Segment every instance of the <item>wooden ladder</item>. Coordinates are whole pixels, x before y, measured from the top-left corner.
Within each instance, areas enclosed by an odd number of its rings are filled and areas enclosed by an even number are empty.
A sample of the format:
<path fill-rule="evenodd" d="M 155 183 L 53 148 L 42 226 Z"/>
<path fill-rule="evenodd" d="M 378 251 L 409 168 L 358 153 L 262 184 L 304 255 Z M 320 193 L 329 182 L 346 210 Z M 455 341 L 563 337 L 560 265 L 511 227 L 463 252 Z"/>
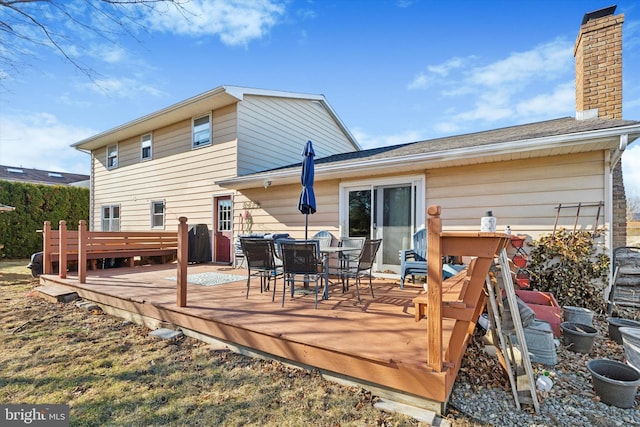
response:
<path fill-rule="evenodd" d="M 509 259 L 505 249 L 499 253 L 498 261 L 501 271 L 502 286 L 488 275 L 486 279 L 486 287 L 490 302 L 489 309 L 491 329 L 497 336 L 499 343 L 498 356 L 508 375 L 517 409 L 521 409 L 521 399 L 527 403 L 532 403 L 536 412 L 539 413 L 539 404 L 536 393 L 532 367 L 517 302 L 509 264 Z M 526 376 L 522 382 L 517 374 L 517 359 L 514 345 L 509 334 L 503 332 L 502 325 L 504 310 L 501 296 L 503 290 L 505 294 L 513 322 L 520 352 L 520 359 L 524 367 Z M 530 399 L 526 395 L 521 397 L 518 391 L 522 391 L 530 395 Z"/>

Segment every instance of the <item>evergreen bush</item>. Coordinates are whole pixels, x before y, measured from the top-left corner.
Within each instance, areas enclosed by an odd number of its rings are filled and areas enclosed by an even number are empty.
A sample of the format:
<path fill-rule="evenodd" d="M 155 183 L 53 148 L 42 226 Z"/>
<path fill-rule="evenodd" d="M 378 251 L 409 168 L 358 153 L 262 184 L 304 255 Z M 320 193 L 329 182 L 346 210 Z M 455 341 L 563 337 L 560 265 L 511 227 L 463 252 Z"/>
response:
<path fill-rule="evenodd" d="M 0 251 L 0 258 L 16 259 L 21 258 L 29 258 L 33 253 L 42 251 L 42 233 L 37 231 L 42 229 L 45 221 L 51 221 L 52 228 L 57 229 L 60 220 L 67 220 L 67 226 L 69 230 L 77 229 L 78 223 L 81 219 L 88 220 L 89 214 L 89 189 L 79 187 L 58 185 L 54 186 L 19 182 L 0 181 L 0 200 L 3 204 L 15 207 L 14 211 L 0 214 L 0 243 L 5 246 Z"/>

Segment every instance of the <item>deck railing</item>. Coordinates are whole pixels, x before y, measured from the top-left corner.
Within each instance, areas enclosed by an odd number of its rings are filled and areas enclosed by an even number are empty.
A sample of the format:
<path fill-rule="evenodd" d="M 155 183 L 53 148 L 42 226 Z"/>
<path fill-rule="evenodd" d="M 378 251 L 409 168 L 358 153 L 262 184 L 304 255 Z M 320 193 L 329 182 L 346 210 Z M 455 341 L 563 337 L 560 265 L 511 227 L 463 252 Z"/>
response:
<path fill-rule="evenodd" d="M 128 259 L 130 268 L 134 266 L 134 256 L 162 256 L 173 255 L 177 257 L 177 305 L 181 307 L 186 306 L 186 282 L 188 258 L 188 229 L 186 217 L 180 217 L 177 232 L 163 231 L 138 231 L 116 232 L 88 231 L 86 221 L 80 220 L 78 231 L 67 230 L 66 221 L 59 221 L 59 230 L 52 230 L 49 220 L 44 223 L 43 236 L 43 274 L 53 274 L 53 263 L 58 260 L 59 266 L 59 278 L 66 278 L 68 261 L 77 260 L 78 264 L 78 282 L 86 284 L 87 268 L 87 261 L 108 258 L 123 258 Z"/>
<path fill-rule="evenodd" d="M 427 295 L 415 299 L 417 309 L 425 312 L 427 331 L 427 365 L 436 372 L 441 372 L 449 368 L 458 369 L 463 354 L 457 354 L 452 349 L 466 347 L 466 343 L 485 304 L 484 290 L 485 280 L 494 259 L 509 242 L 509 236 L 502 233 L 472 232 L 442 232 L 441 206 L 430 206 L 427 210 Z M 472 257 L 473 261 L 468 269 L 459 293 L 455 295 L 446 295 L 446 300 L 443 299 L 442 258 L 446 256 Z M 456 320 L 448 345 L 449 350 L 448 354 L 443 354 L 443 316 Z M 456 276 L 446 280 L 460 280 Z M 424 305 L 419 309 L 418 304 Z"/>

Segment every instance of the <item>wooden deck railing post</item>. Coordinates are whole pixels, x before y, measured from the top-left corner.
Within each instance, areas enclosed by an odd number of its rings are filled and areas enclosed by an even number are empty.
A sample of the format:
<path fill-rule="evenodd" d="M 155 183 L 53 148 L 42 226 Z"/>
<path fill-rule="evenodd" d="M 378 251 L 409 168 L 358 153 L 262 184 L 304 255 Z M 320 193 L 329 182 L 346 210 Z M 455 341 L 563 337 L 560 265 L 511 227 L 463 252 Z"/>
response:
<path fill-rule="evenodd" d="M 85 220 L 80 220 L 78 230 L 78 279 L 80 283 L 86 283 L 87 265 L 87 247 L 86 249 L 88 235 L 87 226 Z"/>
<path fill-rule="evenodd" d="M 67 229 L 65 220 L 60 220 L 58 229 L 59 237 L 59 277 L 63 279 L 67 277 Z"/>
<path fill-rule="evenodd" d="M 51 274 L 52 272 L 51 251 L 50 247 L 51 233 L 51 225 L 50 221 L 45 221 L 43 228 L 43 257 L 42 261 L 43 265 L 43 274 Z"/>
<path fill-rule="evenodd" d="M 427 344 L 428 342 L 427 364 L 436 372 L 442 372 L 443 368 L 443 348 L 442 325 L 442 276 L 443 272 L 442 261 L 442 244 L 441 240 L 442 224 L 440 216 L 441 212 L 440 206 L 431 206 L 426 210 L 429 217 L 427 221 L 427 294 L 428 298 L 427 319 Z"/>
<path fill-rule="evenodd" d="M 187 275 L 188 253 L 188 234 L 187 217 L 180 217 L 179 222 L 177 236 L 177 241 L 178 245 L 177 250 L 177 307 L 185 307 L 187 303 Z"/>

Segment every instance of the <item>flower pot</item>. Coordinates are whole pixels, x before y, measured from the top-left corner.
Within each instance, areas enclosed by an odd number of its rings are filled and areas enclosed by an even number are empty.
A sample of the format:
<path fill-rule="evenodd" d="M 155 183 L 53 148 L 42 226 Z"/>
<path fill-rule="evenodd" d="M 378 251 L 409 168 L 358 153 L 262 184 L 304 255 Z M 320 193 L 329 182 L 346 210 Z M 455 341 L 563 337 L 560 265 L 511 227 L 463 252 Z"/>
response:
<path fill-rule="evenodd" d="M 629 365 L 639 370 L 640 370 L 640 328 L 630 327 L 620 327 L 619 330 L 623 340 L 623 347 L 626 360 Z"/>
<path fill-rule="evenodd" d="M 574 323 L 580 324 L 587 325 L 591 326 L 592 324 L 594 313 L 593 311 L 587 308 L 578 307 L 572 306 L 563 306 L 564 321 Z"/>
<path fill-rule="evenodd" d="M 552 293 L 547 292 L 524 290 L 515 290 L 515 294 L 533 310 L 537 319 L 548 322 L 551 326 L 555 337 L 561 337 L 562 333 L 560 326 L 562 319 L 562 310 Z"/>
<path fill-rule="evenodd" d="M 638 386 L 640 385 L 640 372 L 634 368 L 621 362 L 605 359 L 598 359 L 587 362 L 587 367 L 591 374 L 593 387 L 596 395 L 600 397 L 601 402 L 622 408 L 629 408 L 633 407 Z"/>
<path fill-rule="evenodd" d="M 575 352 L 588 354 L 591 350 L 596 336 L 597 336 L 597 330 L 590 325 L 568 322 L 561 322 L 561 327 L 564 339 L 564 344 L 571 350 Z"/>
<path fill-rule="evenodd" d="M 621 345 L 623 344 L 623 339 L 621 334 L 619 330 L 620 327 L 631 327 L 640 328 L 640 321 L 628 319 L 612 317 L 606 319 L 608 323 L 608 331 L 609 337 L 617 343 Z"/>

